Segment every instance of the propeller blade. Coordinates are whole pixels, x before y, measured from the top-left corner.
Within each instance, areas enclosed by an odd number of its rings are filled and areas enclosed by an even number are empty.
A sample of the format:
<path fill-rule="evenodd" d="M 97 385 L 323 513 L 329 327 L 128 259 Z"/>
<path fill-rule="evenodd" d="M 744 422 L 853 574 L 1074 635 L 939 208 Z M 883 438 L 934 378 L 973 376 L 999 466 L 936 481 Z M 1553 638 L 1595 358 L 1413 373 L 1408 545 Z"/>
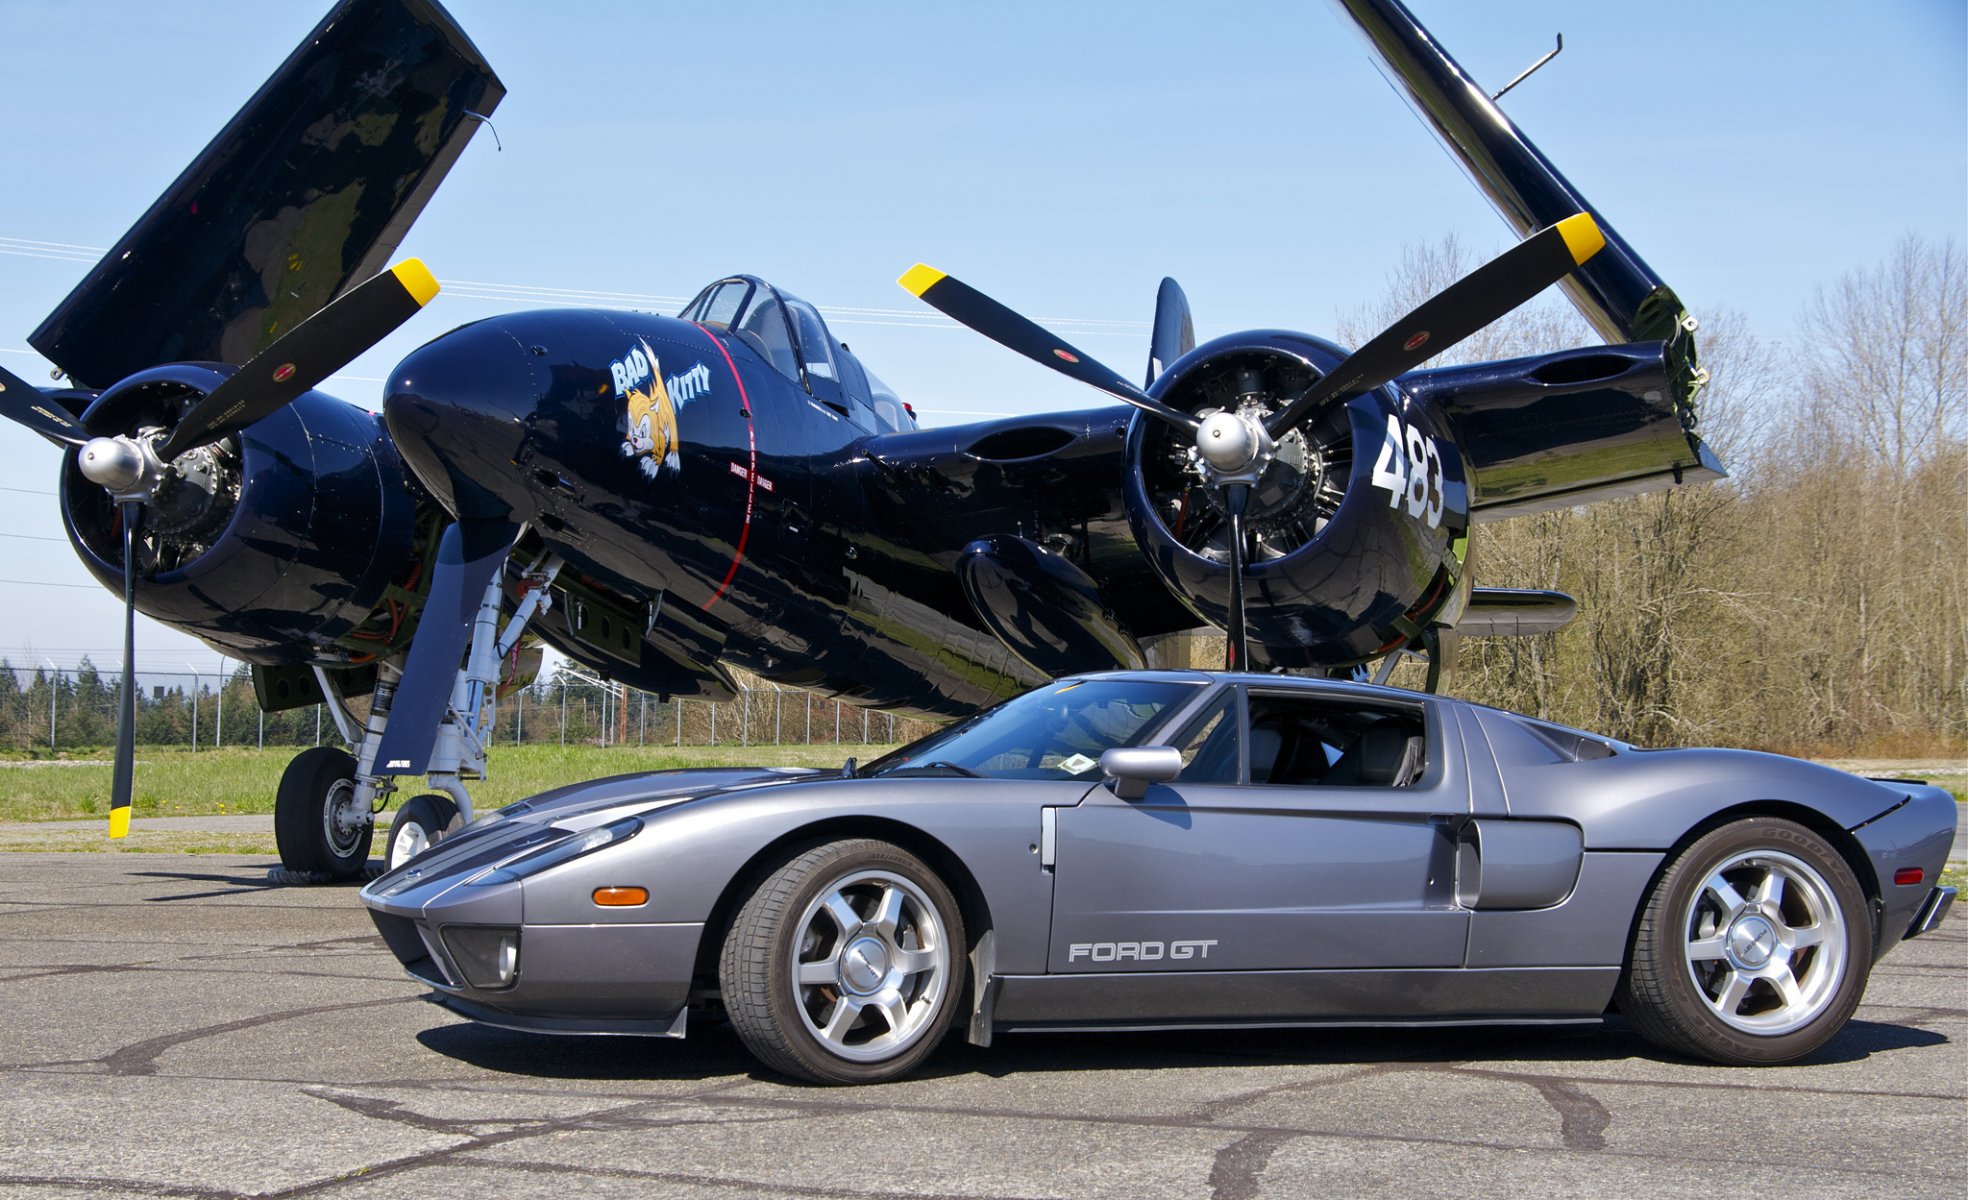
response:
<path fill-rule="evenodd" d="M 1246 483 L 1228 483 L 1222 488 L 1229 521 L 1230 612 L 1226 633 L 1226 671 L 1247 671 L 1249 664 L 1244 609 L 1245 514 L 1251 487 Z"/>
<path fill-rule="evenodd" d="M 123 529 L 125 622 L 122 678 L 119 706 L 108 836 L 119 839 L 128 835 L 133 789 L 134 733 L 136 702 L 134 660 L 134 599 L 136 568 L 135 557 L 136 526 L 142 515 L 142 504 L 129 500 L 120 505 Z"/>
<path fill-rule="evenodd" d="M 1145 386 L 1151 386 L 1156 378 L 1172 363 L 1195 347 L 1195 336 L 1190 307 L 1183 291 L 1174 279 L 1165 277 L 1159 287 L 1151 341 L 1151 351 Z"/>
<path fill-rule="evenodd" d="M 408 259 L 347 292 L 274 341 L 193 408 L 158 448 L 158 456 L 166 463 L 188 450 L 217 441 L 270 415 L 353 360 L 414 315 L 438 293 L 439 285 L 420 259 Z"/>
<path fill-rule="evenodd" d="M 1418 367 L 1516 308 L 1587 261 L 1605 245 L 1604 237 L 1589 213 L 1578 213 L 1538 232 L 1423 303 L 1361 347 L 1265 423 L 1273 438 L 1282 437 L 1333 397 L 1367 391 Z"/>
<path fill-rule="evenodd" d="M 1201 425 L 1197 418 L 1154 400 L 1107 367 L 1074 348 L 1040 326 L 958 280 L 923 264 L 917 264 L 897 280 L 901 286 L 944 314 L 1032 360 L 1178 426 L 1194 432 Z"/>
<path fill-rule="evenodd" d="M 48 401 L 37 388 L 7 370 L 0 368 L 0 413 L 59 445 L 78 445 L 89 440 L 78 423 L 58 405 Z"/>

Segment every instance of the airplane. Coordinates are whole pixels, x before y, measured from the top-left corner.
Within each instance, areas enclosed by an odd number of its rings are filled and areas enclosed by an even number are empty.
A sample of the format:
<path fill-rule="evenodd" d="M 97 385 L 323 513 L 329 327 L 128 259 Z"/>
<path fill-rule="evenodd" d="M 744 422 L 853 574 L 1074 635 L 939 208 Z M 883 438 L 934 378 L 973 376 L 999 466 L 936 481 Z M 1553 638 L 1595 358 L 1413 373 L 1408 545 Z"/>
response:
<path fill-rule="evenodd" d="M 385 267 L 420 209 L 505 93 L 495 72 L 436 0 L 342 0 L 29 339 L 71 386 L 40 389 L 0 370 L 0 410 L 63 448 L 60 502 L 66 532 L 88 570 L 125 599 L 124 679 L 109 824 L 127 833 L 133 782 L 134 614 L 138 609 L 246 663 L 269 711 L 325 701 L 346 746 L 304 749 L 284 771 L 274 808 L 283 879 L 322 882 L 363 876 L 380 811 L 419 775 L 429 789 L 401 803 L 384 848 L 392 867 L 470 821 L 492 697 L 526 678 L 543 642 L 600 675 L 664 696 L 730 698 L 734 668 L 862 705 L 933 717 L 961 716 L 1064 672 L 1143 665 L 1145 640 L 1195 628 L 1225 629 L 1229 667 L 1353 674 L 1417 653 L 1436 688 L 1461 636 L 1548 632 L 1575 609 L 1562 593 L 1474 587 L 1468 547 L 1476 523 L 1720 477 L 1723 467 L 1697 434 L 1695 325 L 1673 293 L 1395 0 L 1339 0 L 1392 73 L 1524 240 L 1351 352 L 1312 334 L 1255 329 L 1196 344 L 1187 297 L 1164 280 L 1141 386 L 960 281 L 920 264 L 900 281 L 927 304 L 1109 397 L 1103 406 L 930 429 L 838 338 L 811 303 L 750 274 L 714 280 L 676 316 L 579 309 L 528 311 L 476 321 L 431 339 L 391 371 L 380 415 L 326 395 L 316 385 L 419 311 L 439 285 L 416 259 Z M 1609 344 L 1501 362 L 1426 368 L 1429 359 L 1558 281 Z"/>

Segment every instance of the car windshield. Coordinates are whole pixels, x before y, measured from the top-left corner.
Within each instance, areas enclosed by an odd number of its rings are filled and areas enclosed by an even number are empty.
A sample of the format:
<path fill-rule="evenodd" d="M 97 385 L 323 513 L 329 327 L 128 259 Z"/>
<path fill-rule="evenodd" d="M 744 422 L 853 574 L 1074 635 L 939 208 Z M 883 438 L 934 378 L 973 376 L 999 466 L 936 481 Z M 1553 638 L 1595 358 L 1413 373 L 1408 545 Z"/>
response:
<path fill-rule="evenodd" d="M 897 750 L 869 765 L 863 773 L 877 775 L 919 770 L 1000 778 L 1051 779 L 1098 779 L 1100 755 L 1106 750 L 1136 744 L 1159 716 L 1194 693 L 1201 683 L 1128 679 L 1063 680 L 1028 693 Z"/>

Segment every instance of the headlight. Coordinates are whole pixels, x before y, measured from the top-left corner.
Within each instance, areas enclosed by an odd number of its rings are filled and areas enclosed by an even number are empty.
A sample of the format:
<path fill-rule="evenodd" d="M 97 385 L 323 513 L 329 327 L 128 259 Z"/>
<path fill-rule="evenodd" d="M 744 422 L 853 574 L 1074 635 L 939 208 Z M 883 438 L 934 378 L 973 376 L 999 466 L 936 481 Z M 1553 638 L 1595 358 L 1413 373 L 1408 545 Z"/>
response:
<path fill-rule="evenodd" d="M 641 819 L 629 817 L 570 836 L 537 849 L 470 881 L 475 886 L 499 884 L 522 879 L 635 836 L 643 827 Z"/>

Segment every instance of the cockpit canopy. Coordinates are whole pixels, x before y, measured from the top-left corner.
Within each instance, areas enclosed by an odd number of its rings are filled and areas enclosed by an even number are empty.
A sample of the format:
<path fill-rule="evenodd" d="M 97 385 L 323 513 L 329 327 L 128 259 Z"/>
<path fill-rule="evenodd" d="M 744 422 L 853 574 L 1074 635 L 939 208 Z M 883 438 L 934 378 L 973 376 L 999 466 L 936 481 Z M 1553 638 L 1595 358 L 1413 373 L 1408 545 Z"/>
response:
<path fill-rule="evenodd" d="M 678 316 L 734 337 L 795 384 L 866 432 L 877 433 L 916 429 L 914 413 L 833 335 L 814 306 L 757 278 L 740 274 L 717 281 L 702 290 Z"/>

